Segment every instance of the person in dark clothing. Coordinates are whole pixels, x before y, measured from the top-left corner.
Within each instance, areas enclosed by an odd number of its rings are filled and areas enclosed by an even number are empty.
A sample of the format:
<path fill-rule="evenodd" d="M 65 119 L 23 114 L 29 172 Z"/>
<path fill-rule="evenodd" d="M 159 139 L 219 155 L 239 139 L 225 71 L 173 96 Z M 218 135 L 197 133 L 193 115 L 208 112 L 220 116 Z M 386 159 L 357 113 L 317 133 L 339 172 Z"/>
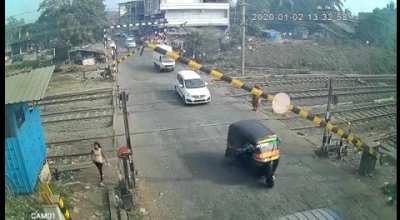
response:
<path fill-rule="evenodd" d="M 261 102 L 261 98 L 259 96 L 253 95 L 252 97 L 252 101 L 253 111 L 254 111 L 258 112 Z M 261 86 L 257 85 L 254 87 L 261 90 Z"/>

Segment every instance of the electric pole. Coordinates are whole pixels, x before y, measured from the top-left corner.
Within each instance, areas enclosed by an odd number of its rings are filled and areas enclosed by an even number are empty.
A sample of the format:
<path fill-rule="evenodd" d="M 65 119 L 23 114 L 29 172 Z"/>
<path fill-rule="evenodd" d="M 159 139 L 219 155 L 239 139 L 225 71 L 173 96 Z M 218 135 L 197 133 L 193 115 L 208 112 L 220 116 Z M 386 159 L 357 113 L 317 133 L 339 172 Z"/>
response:
<path fill-rule="evenodd" d="M 241 72 L 242 76 L 245 75 L 245 33 L 246 19 L 245 15 L 246 11 L 246 4 L 245 0 L 242 0 L 241 7 L 242 5 L 242 42 L 241 53 L 242 51 L 241 57 L 242 63 L 241 68 Z"/>

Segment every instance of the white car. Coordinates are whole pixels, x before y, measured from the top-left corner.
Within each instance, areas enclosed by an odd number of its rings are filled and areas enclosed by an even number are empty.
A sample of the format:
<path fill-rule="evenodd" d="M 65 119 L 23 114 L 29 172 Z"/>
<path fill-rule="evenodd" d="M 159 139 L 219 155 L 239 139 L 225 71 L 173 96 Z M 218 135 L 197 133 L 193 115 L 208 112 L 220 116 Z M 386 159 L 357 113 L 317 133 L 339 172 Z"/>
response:
<path fill-rule="evenodd" d="M 207 87 L 208 83 L 201 79 L 200 75 L 195 72 L 191 70 L 178 71 L 175 85 L 175 89 L 178 94 L 183 100 L 185 104 L 193 104 L 208 103 L 211 101 L 211 97 L 209 89 Z"/>

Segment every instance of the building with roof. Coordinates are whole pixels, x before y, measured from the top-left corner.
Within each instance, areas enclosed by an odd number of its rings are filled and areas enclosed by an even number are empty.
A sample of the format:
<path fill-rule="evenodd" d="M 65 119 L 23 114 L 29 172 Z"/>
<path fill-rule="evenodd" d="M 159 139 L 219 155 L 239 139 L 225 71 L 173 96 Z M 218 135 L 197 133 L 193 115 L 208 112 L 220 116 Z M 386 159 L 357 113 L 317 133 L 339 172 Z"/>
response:
<path fill-rule="evenodd" d="M 203 27 L 210 26 L 227 28 L 229 25 L 229 10 L 230 4 L 226 1 L 218 1 L 196 0 L 161 0 L 159 7 L 160 11 L 164 12 L 168 27 L 175 27 L 183 25 L 189 27 Z"/>
<path fill-rule="evenodd" d="M 32 70 L 28 73 L 23 73 L 11 76 L 5 78 L 5 160 L 6 187 L 14 193 L 19 194 L 28 194 L 33 192 L 37 184 L 40 173 L 46 160 L 47 152 L 44 131 L 41 121 L 40 112 L 37 102 L 44 97 L 46 90 L 55 67 L 51 66 Z"/>
<path fill-rule="evenodd" d="M 227 0 L 151 0 L 132 0 L 120 3 L 119 4 L 120 24 L 134 24 L 140 22 L 157 21 L 162 22 L 166 20 L 166 27 L 172 27 L 186 26 L 189 27 L 206 27 L 210 26 L 227 28 L 229 25 L 229 9 L 230 5 Z"/>

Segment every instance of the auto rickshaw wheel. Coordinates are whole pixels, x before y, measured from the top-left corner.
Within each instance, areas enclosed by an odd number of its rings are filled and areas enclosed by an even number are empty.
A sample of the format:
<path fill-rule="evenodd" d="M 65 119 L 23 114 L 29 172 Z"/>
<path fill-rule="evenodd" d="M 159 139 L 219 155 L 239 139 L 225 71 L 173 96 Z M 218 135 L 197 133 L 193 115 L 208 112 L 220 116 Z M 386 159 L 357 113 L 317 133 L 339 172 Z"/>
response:
<path fill-rule="evenodd" d="M 229 157 L 233 156 L 233 152 L 234 153 L 231 147 L 230 148 L 230 144 L 228 142 L 225 152 L 225 157 Z"/>
<path fill-rule="evenodd" d="M 269 164 L 266 168 L 265 172 L 266 180 L 266 186 L 270 188 L 272 188 L 274 185 L 274 181 L 273 176 L 274 172 L 273 170 L 274 164 Z"/>
<path fill-rule="evenodd" d="M 225 151 L 225 157 L 227 157 L 231 156 L 231 153 L 228 147 Z"/>
<path fill-rule="evenodd" d="M 232 151 L 232 149 L 228 148 L 225 151 L 225 158 L 228 164 L 231 165 L 235 163 L 236 159 Z"/>
<path fill-rule="evenodd" d="M 267 178 L 266 181 L 266 185 L 268 188 L 272 188 L 274 185 L 274 181 L 271 175 L 271 178 Z"/>
<path fill-rule="evenodd" d="M 277 168 L 279 163 L 279 159 L 275 160 L 271 163 L 273 163 L 272 168 L 272 174 L 273 176 Z"/>

